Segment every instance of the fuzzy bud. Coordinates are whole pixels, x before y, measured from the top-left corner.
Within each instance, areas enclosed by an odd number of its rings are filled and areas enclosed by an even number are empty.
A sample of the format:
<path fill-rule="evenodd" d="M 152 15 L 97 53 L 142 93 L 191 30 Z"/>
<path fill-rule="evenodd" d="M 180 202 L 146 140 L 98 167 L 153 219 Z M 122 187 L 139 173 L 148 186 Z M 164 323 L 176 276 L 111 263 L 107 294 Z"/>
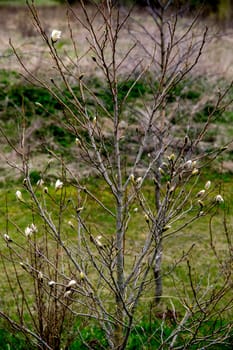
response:
<path fill-rule="evenodd" d="M 141 185 L 142 181 L 142 177 L 138 177 L 136 180 L 136 183 L 139 187 Z"/>
<path fill-rule="evenodd" d="M 197 197 L 201 197 L 205 194 L 205 190 L 203 190 L 205 189 L 201 190 L 197 193 Z"/>
<path fill-rule="evenodd" d="M 224 202 L 224 201 L 223 197 L 219 194 L 215 197 L 215 202 L 219 204 Z"/>
<path fill-rule="evenodd" d="M 3 237 L 6 242 L 12 242 L 12 240 L 8 234 L 4 234 Z"/>
<path fill-rule="evenodd" d="M 158 169 L 161 175 L 164 175 L 165 174 L 164 170 L 160 167 Z"/>
<path fill-rule="evenodd" d="M 199 172 L 200 171 L 196 168 L 194 168 L 192 172 L 192 175 L 197 175 Z"/>
<path fill-rule="evenodd" d="M 19 201 L 24 202 L 21 191 L 17 190 L 16 193 L 16 197 Z"/>
<path fill-rule="evenodd" d="M 167 158 L 169 161 L 174 162 L 175 158 L 175 154 L 173 152 L 172 154 L 167 157 Z"/>
<path fill-rule="evenodd" d="M 64 294 L 64 298 L 68 298 L 71 293 L 71 290 L 67 290 Z"/>
<path fill-rule="evenodd" d="M 76 208 L 76 213 L 79 214 L 83 209 L 83 207 L 80 207 Z"/>
<path fill-rule="evenodd" d="M 130 176 L 130 180 L 133 184 L 135 181 L 135 179 L 134 174 L 131 174 Z"/>
<path fill-rule="evenodd" d="M 184 167 L 187 169 L 191 169 L 193 167 L 193 163 L 192 160 L 189 160 L 184 163 Z"/>
<path fill-rule="evenodd" d="M 82 144 L 81 143 L 79 138 L 76 138 L 75 140 L 75 144 L 78 145 Z"/>
<path fill-rule="evenodd" d="M 199 204 L 201 211 L 203 209 L 204 205 L 203 201 L 199 200 L 198 199 L 198 204 Z"/>
<path fill-rule="evenodd" d="M 83 271 L 81 271 L 80 274 L 80 278 L 82 281 L 85 277 L 85 275 Z"/>
<path fill-rule="evenodd" d="M 51 39 L 52 43 L 54 43 L 58 41 L 61 37 L 61 33 L 63 33 L 59 30 L 53 30 L 51 34 Z"/>
<path fill-rule="evenodd" d="M 62 188 L 63 186 L 63 182 L 58 179 L 55 184 L 55 189 L 56 191 Z"/>
<path fill-rule="evenodd" d="M 48 282 L 49 287 L 51 287 L 51 288 L 55 286 L 56 282 L 52 280 Z"/>
<path fill-rule="evenodd" d="M 44 184 L 44 180 L 43 179 L 39 179 L 36 184 L 37 186 L 41 188 Z"/>
<path fill-rule="evenodd" d="M 95 238 L 95 242 L 98 247 L 102 248 L 103 246 L 103 245 L 101 241 L 102 237 L 103 236 L 99 235 Z"/>
<path fill-rule="evenodd" d="M 205 185 L 205 189 L 208 190 L 209 189 L 211 185 L 211 181 L 207 181 Z"/>
<path fill-rule="evenodd" d="M 43 279 L 43 274 L 40 270 L 38 273 L 38 281 L 39 279 L 42 283 Z"/>
<path fill-rule="evenodd" d="M 67 283 L 67 288 L 71 288 L 75 286 L 77 284 L 76 280 L 70 280 L 68 284 Z"/>

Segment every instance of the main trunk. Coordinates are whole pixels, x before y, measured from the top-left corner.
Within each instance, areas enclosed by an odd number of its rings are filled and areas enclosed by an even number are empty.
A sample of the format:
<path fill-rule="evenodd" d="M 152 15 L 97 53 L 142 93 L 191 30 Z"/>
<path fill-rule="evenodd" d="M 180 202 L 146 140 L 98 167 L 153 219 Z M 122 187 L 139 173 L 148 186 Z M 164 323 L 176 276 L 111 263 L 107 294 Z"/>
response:
<path fill-rule="evenodd" d="M 160 242 L 157 248 L 157 252 L 155 261 L 154 272 L 155 290 L 155 302 L 157 305 L 160 301 L 162 294 L 163 288 L 163 284 L 161 271 L 162 259 L 162 246 L 161 242 Z"/>
<path fill-rule="evenodd" d="M 114 337 L 114 341 L 115 349 L 120 350 L 123 342 L 124 334 L 124 329 L 123 325 L 124 321 L 124 308 L 123 304 L 124 296 L 124 236 L 123 213 L 123 208 L 122 197 L 119 193 L 118 200 L 117 214 L 116 237 L 116 244 L 117 254 L 116 258 L 117 266 L 116 265 L 117 273 L 117 288 L 115 300 L 116 300 L 116 320 Z"/>

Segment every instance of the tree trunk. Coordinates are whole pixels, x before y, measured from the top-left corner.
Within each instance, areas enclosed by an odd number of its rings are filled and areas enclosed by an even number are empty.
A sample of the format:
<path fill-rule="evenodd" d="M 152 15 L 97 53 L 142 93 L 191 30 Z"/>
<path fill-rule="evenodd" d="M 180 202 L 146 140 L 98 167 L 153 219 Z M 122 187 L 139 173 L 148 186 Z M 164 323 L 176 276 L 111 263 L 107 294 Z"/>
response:
<path fill-rule="evenodd" d="M 155 302 L 157 305 L 160 301 L 162 294 L 163 287 L 161 271 L 162 259 L 162 245 L 163 244 L 159 243 L 158 250 L 156 255 L 154 271 L 155 290 Z"/>

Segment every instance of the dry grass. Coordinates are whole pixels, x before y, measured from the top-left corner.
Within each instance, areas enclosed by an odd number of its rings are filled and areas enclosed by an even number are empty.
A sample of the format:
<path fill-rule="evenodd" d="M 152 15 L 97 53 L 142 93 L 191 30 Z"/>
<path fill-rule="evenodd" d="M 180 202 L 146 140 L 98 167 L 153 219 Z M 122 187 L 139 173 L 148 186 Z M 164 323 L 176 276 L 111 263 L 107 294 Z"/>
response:
<path fill-rule="evenodd" d="M 4 7 L 0 7 L 1 23 L 1 36 L 0 40 L 1 64 L 2 68 L 19 71 L 20 67 L 18 62 L 11 50 L 9 44 L 10 37 L 16 48 L 27 63 L 27 67 L 34 71 L 47 74 L 52 71 L 52 69 L 45 43 L 41 39 L 29 17 L 28 9 L 24 7 Z M 195 68 L 194 73 L 198 75 L 205 75 L 215 79 L 223 77 L 230 81 L 233 77 L 232 28 L 221 30 L 213 22 L 207 21 L 207 26 L 209 26 L 209 34 L 206 46 L 199 63 Z M 67 25 L 66 7 L 61 6 L 42 7 L 38 9 L 45 30 L 48 36 L 52 29 L 56 28 L 63 31 L 61 43 L 59 45 L 59 54 L 69 53 L 73 58 L 73 50 Z M 80 57 L 84 54 L 86 54 L 80 62 L 82 71 L 88 75 L 99 75 L 92 60 L 87 39 L 87 33 L 81 24 L 71 17 L 70 21 L 72 25 L 74 37 Z M 142 42 L 149 51 L 153 52 L 152 41 L 135 26 L 135 22 L 128 21 L 123 29 L 119 38 L 119 59 L 123 56 L 130 46 L 138 39 Z M 121 68 L 122 73 L 129 72 L 132 67 L 138 62 L 142 60 L 141 66 L 148 64 L 148 59 L 139 45 L 132 53 Z M 135 9 L 132 16 L 139 24 L 143 24 L 148 32 L 153 36 L 157 35 L 156 28 L 152 19 L 145 10 Z M 182 34 L 190 23 L 190 18 L 184 18 L 178 21 L 178 32 Z M 198 32 L 194 33 L 199 37 L 203 32 L 206 24 L 203 19 L 198 26 Z M 94 21 L 97 29 L 101 27 L 100 17 L 96 16 Z M 78 16 L 81 12 L 81 8 L 77 4 L 74 9 Z M 129 34 L 129 29 L 135 34 L 134 40 Z M 94 8 L 89 6 L 88 11 L 94 14 Z"/>

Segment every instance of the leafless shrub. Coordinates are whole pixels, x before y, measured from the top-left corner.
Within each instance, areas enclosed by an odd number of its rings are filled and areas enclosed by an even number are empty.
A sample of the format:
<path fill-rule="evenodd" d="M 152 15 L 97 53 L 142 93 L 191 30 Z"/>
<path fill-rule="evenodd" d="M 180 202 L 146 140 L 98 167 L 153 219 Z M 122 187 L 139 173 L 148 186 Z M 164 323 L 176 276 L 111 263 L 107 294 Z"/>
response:
<path fill-rule="evenodd" d="M 47 89 L 61 104 L 68 128 L 75 135 L 80 157 L 77 167 L 83 165 L 94 170 L 100 177 L 103 188 L 95 191 L 80 177 L 74 176 L 63 160 L 53 152 L 49 151 L 61 164 L 61 172 L 53 190 L 46 185 L 46 167 L 39 182 L 33 186 L 30 177 L 30 155 L 26 145 L 24 128 L 22 128 L 21 149 L 15 149 L 23 164 L 18 167 L 24 178 L 24 193 L 17 191 L 16 195 L 21 208 L 32 213 L 32 222 L 23 230 L 15 225 L 20 238 L 12 238 L 9 230 L 3 236 L 8 249 L 1 252 L 2 262 L 9 287 L 16 304 L 16 320 L 4 310 L 0 314 L 15 327 L 33 336 L 37 341 L 39 347 L 45 349 L 60 349 L 63 335 L 77 321 L 80 327 L 76 330 L 81 338 L 81 330 L 91 319 L 99 323 L 105 334 L 109 349 L 125 349 L 131 332 L 137 323 L 141 299 L 145 297 L 157 305 L 163 296 L 162 279 L 163 243 L 195 221 L 214 212 L 224 202 L 224 198 L 207 182 L 204 188 L 197 190 L 200 172 L 208 163 L 224 151 L 225 147 L 197 155 L 194 150 L 203 138 L 215 113 L 226 107 L 224 99 L 231 86 L 216 97 L 215 106 L 197 136 L 193 140 L 188 133 L 181 135 L 177 148 L 173 146 L 167 103 L 168 94 L 191 70 L 198 63 L 206 38 L 207 29 L 195 42 L 191 34 L 196 18 L 184 34 L 176 36 L 177 15 L 167 18 L 166 10 L 171 1 L 155 4 L 147 2 L 159 35 L 156 39 L 142 24 L 139 29 L 153 42 L 152 50 L 130 29 L 135 42 L 124 50 L 118 46 L 119 35 L 131 18 L 131 13 L 122 14 L 108 1 L 95 5 L 95 10 L 89 12 L 82 2 L 82 13 L 77 13 L 68 6 L 68 26 L 73 52 L 64 58 L 57 45 L 62 34 L 57 30 L 49 37 L 46 32 L 33 2 L 27 2 L 35 25 L 48 50 L 55 73 L 51 79 L 43 79 L 31 72 L 13 45 L 11 45 L 28 80 Z M 184 294 L 177 293 L 184 314 L 180 318 L 171 297 L 172 311 L 163 314 L 164 320 L 170 313 L 175 324 L 172 332 L 168 337 L 163 334 L 163 321 L 160 328 L 161 348 L 178 349 L 177 340 L 182 331 L 188 333 L 186 347 L 201 341 L 199 333 L 201 326 L 212 317 L 218 317 L 231 305 L 217 307 L 230 289 L 230 271 L 217 289 L 208 283 L 201 289 L 199 277 L 195 279 L 189 257 L 191 249 L 184 253 L 168 274 L 179 264 L 186 261 L 190 289 L 184 288 Z M 139 110 L 134 122 L 141 127 L 131 131 L 137 145 L 132 154 L 126 154 L 124 141 L 129 129 L 127 118 L 130 113 L 128 99 L 135 85 L 141 78 L 156 72 L 157 87 L 153 91 L 153 98 Z M 81 67 L 87 54 L 110 94 L 112 106 L 106 106 L 89 84 Z M 133 62 L 134 52 L 138 45 L 142 46 L 146 58 L 138 59 L 125 78 L 125 82 L 134 81 L 128 88 L 123 100 L 119 96 L 119 82 L 122 76 L 121 68 L 130 57 Z M 81 57 L 73 33 L 73 21 L 69 21 L 70 16 L 86 29 L 89 50 Z M 128 232 L 135 229 L 133 214 L 136 210 L 140 213 L 144 238 L 135 243 L 129 238 Z M 224 342 L 229 335 L 230 328 L 222 335 L 214 330 L 210 338 L 203 335 L 203 340 L 213 344 Z M 99 227 L 95 222 L 95 211 L 104 215 L 107 227 Z M 153 201 L 149 200 L 146 190 L 147 182 L 151 179 L 154 183 Z M 70 94 L 66 100 L 62 94 L 61 83 Z M 109 128 L 107 138 L 103 127 L 107 119 Z M 66 345 L 73 336 L 72 332 L 66 336 Z M 79 94 L 75 93 L 74 85 L 78 86 Z M 12 272 L 8 270 L 8 262 L 12 267 Z M 103 190 L 107 195 L 108 201 L 102 194 Z M 133 27 L 140 24 L 133 20 Z M 155 282 L 155 293 L 151 292 Z"/>

